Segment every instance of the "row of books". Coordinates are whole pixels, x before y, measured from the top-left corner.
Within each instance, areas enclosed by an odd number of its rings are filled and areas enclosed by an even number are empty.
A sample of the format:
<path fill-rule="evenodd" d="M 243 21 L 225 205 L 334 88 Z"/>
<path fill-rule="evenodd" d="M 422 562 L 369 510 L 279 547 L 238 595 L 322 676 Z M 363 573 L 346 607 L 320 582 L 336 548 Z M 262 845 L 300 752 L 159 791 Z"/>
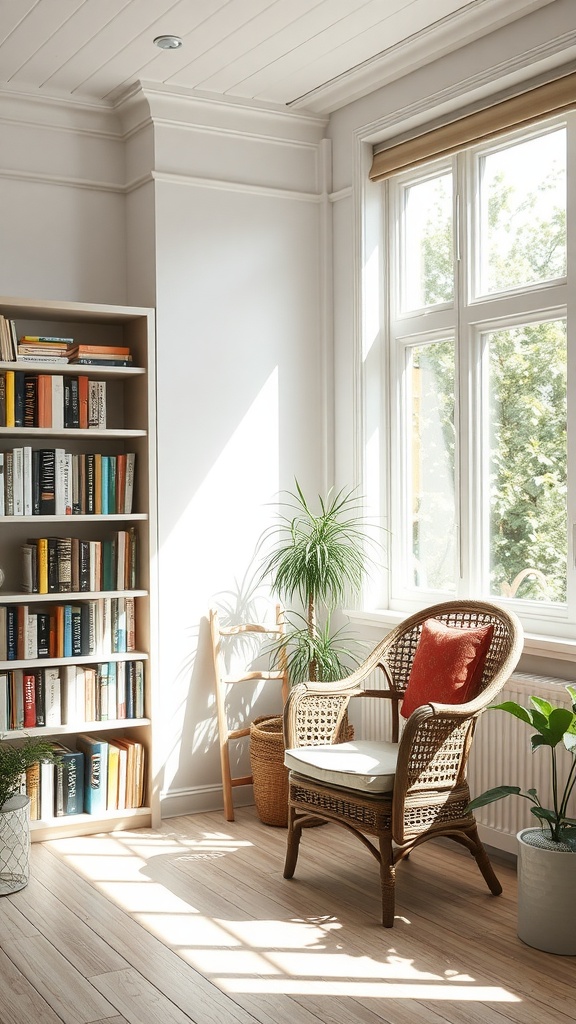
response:
<path fill-rule="evenodd" d="M 43 594 L 103 592 L 117 590 L 134 590 L 137 585 L 138 551 L 138 535 L 134 526 L 126 530 L 116 531 L 111 538 L 102 540 L 87 540 L 76 537 L 43 537 L 29 540 L 21 546 L 22 560 L 22 575 L 21 584 L 23 592 Z"/>
<path fill-rule="evenodd" d="M 22 446 L 0 453 L 0 516 L 63 515 L 88 514 L 131 514 L 134 494 L 135 453 L 123 453 L 109 456 L 98 453 L 70 453 L 61 448 L 35 449 L 30 446 Z"/>
<path fill-rule="evenodd" d="M 23 361 L 35 361 L 55 363 L 67 363 L 69 352 L 74 343 L 74 338 L 49 336 L 35 336 L 25 335 L 20 338 L 17 345 L 16 358 Z"/>
<path fill-rule="evenodd" d="M 32 821 L 49 821 L 53 818 L 81 814 L 101 815 L 105 812 L 141 807 L 144 799 L 145 753 L 142 743 L 131 739 L 104 740 L 87 734 L 77 736 L 75 750 L 57 743 L 53 744 L 58 763 L 37 764 L 27 770 L 22 781 L 22 788 L 30 798 L 30 817 Z"/>
<path fill-rule="evenodd" d="M 12 427 L 68 429 L 106 429 L 107 390 L 105 381 L 89 379 L 85 376 L 64 376 L 60 374 L 44 374 L 7 370 L 0 373 L 0 427 Z"/>
<path fill-rule="evenodd" d="M 86 723 L 144 718 L 144 667 L 142 661 L 101 662 L 91 665 L 65 665 L 0 671 L 0 733 L 21 729 L 82 725 Z"/>
<path fill-rule="evenodd" d="M 15 321 L 0 314 L 0 359 L 3 361 L 16 361 L 17 347 L 18 341 Z"/>
<path fill-rule="evenodd" d="M 0 315 L 0 360 L 7 362 L 24 361 L 54 363 L 77 363 L 87 365 L 131 366 L 133 361 L 129 347 L 117 344 L 107 345 L 76 343 L 73 338 L 61 337 L 24 335 L 18 338 L 16 320 Z"/>
<path fill-rule="evenodd" d="M 13 661 L 28 661 L 43 658 L 65 658 L 95 656 L 134 652 L 135 648 L 135 617 L 134 598 L 129 597 L 101 598 L 79 604 L 54 605 L 48 611 L 23 604 L 0 606 L 0 662 Z"/>

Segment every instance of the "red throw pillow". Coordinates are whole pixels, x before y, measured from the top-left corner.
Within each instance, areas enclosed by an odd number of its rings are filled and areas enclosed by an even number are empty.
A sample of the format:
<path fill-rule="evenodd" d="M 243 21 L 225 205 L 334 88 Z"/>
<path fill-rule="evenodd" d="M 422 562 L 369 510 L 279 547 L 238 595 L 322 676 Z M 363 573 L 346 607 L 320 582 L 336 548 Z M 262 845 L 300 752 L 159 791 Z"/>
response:
<path fill-rule="evenodd" d="M 494 630 L 494 625 L 472 628 L 449 627 L 434 618 L 426 620 L 423 624 L 401 710 L 403 716 L 407 719 L 417 707 L 430 702 L 449 704 L 463 704 L 475 696 L 480 685 L 486 657 Z"/>

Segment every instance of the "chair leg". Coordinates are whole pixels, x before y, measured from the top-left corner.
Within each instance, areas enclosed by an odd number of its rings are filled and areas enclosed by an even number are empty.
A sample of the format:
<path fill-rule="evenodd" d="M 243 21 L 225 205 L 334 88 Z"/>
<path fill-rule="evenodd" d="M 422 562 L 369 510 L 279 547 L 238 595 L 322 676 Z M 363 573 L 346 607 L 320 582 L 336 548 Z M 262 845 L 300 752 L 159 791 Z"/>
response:
<path fill-rule="evenodd" d="M 290 806 L 288 816 L 287 848 L 284 872 L 284 877 L 288 879 L 293 877 L 298 857 L 299 847 L 302 832 L 302 828 L 300 824 L 296 822 L 296 813 L 294 808 Z"/>
<path fill-rule="evenodd" d="M 493 895 L 500 895 L 502 892 L 502 887 L 493 869 L 487 853 L 478 836 L 477 828 L 474 828 L 469 834 L 471 840 L 473 845 L 471 851 L 486 882 Z"/>
<path fill-rule="evenodd" d="M 380 837 L 379 841 L 380 857 L 380 873 L 382 900 L 382 923 L 384 927 L 393 927 L 395 912 L 395 867 L 393 855 L 392 840 Z"/>

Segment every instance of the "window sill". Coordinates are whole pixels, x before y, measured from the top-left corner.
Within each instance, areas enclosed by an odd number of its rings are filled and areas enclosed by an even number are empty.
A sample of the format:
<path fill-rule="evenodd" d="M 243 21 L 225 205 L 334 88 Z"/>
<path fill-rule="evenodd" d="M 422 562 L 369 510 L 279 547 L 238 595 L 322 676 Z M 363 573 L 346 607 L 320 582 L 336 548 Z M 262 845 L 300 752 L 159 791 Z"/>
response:
<path fill-rule="evenodd" d="M 576 639 L 525 632 L 523 654 L 529 656 L 576 662 Z M 355 626 L 367 629 L 379 629 L 383 628 L 388 631 L 409 616 L 408 612 L 385 609 L 373 612 L 346 610 L 345 614 Z"/>

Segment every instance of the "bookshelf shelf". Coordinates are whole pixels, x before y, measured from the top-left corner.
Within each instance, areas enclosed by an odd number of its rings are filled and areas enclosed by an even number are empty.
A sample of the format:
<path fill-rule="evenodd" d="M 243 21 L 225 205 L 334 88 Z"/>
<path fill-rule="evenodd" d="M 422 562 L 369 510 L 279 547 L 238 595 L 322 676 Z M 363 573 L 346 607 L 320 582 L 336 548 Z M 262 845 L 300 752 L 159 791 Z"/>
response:
<path fill-rule="evenodd" d="M 86 814 L 66 816 L 47 820 L 30 821 L 31 842 L 39 842 L 52 839 L 83 835 L 123 829 L 133 829 L 143 827 L 147 827 L 154 814 L 153 808 L 149 806 L 143 806 L 139 808 L 128 808 L 123 810 L 104 812 L 99 816 Z"/>
<path fill-rule="evenodd" d="M 137 661 L 146 661 L 148 657 L 147 653 L 142 651 L 133 651 L 126 653 L 101 653 L 94 655 L 79 655 L 67 658 L 47 657 L 35 659 L 0 661 L 0 672 L 17 669 L 32 668 L 42 668 L 63 665 L 74 665 L 78 664 L 87 665 L 98 664 L 104 662 Z"/>
<path fill-rule="evenodd" d="M 48 726 L 23 730 L 11 730 L 3 737 L 16 740 L 23 739 L 28 736 L 41 737 L 72 735 L 88 732 L 92 733 L 108 731 L 122 731 L 135 728 L 150 727 L 151 723 L 149 718 L 140 718 L 136 719 L 126 719 L 95 721 L 76 723 L 72 725 Z"/>
<path fill-rule="evenodd" d="M 30 505 L 4 502 L 5 510 L 51 508 L 38 502 L 38 462 L 43 473 L 47 450 L 58 477 L 58 458 L 69 460 L 65 486 L 80 488 L 81 502 L 66 496 L 59 508 L 74 507 L 76 514 L 0 515 L 0 566 L 6 579 L 0 592 L 0 735 L 2 742 L 17 742 L 26 736 L 43 736 L 75 752 L 82 735 L 93 736 L 104 758 L 113 747 L 129 750 L 127 765 L 140 763 L 140 747 L 144 753 L 144 778 L 139 808 L 119 809 L 111 802 L 108 788 L 98 813 L 71 813 L 49 813 L 50 801 L 31 799 L 31 830 L 33 841 L 130 827 L 159 825 L 159 808 L 152 749 L 156 635 L 155 340 L 154 311 L 150 308 L 0 297 L 0 316 L 13 322 L 17 337 L 73 338 L 75 344 L 130 350 L 134 365 L 120 366 L 60 362 L 43 358 L 0 362 L 0 381 L 5 393 L 6 417 L 0 401 L 0 456 L 3 469 L 24 449 L 37 495 Z M 31 545 L 39 563 L 48 536 L 61 545 L 91 548 L 91 587 L 111 580 L 100 572 L 100 558 L 115 544 L 113 590 L 29 592 L 21 587 L 35 577 L 23 573 L 23 559 Z M 54 657 L 57 646 L 51 638 L 61 626 L 63 607 L 69 616 L 79 606 L 92 630 L 93 614 L 102 633 L 83 632 L 81 649 L 92 653 L 67 657 Z M 119 629 L 120 615 L 130 607 L 138 650 L 112 654 L 100 638 L 110 636 L 109 606 L 114 617 L 112 627 Z M 36 646 L 25 646 L 20 633 L 16 658 L 13 633 L 10 648 L 1 623 L 13 630 L 15 618 L 34 631 L 50 623 L 49 656 L 35 657 Z M 25 701 L 28 724 L 47 697 L 50 680 L 52 702 L 56 691 L 56 723 L 67 720 L 75 724 L 42 725 L 42 714 L 24 728 L 22 705 Z M 7 416 L 10 390 L 29 387 L 24 417 Z M 123 486 L 116 501 L 104 481 L 117 471 L 123 484 L 125 455 L 129 468 L 131 503 Z M 131 568 L 124 571 L 124 583 L 133 587 L 122 589 L 123 538 L 132 537 Z M 44 389 L 52 398 L 52 416 L 43 415 Z M 131 512 L 100 513 L 100 508 L 130 508 Z M 130 694 L 142 697 L 142 675 L 144 680 L 143 703 L 130 703 Z M 9 483 L 7 474 L 0 483 L 5 500 Z M 56 404 L 64 393 L 64 420 Z M 124 718 L 126 713 L 145 713 L 146 717 Z M 110 646 L 121 649 L 117 634 Z M 132 575 L 135 550 L 138 571 Z M 31 425 L 53 422 L 55 427 Z M 67 404 L 75 394 L 75 407 Z M 91 477 L 92 459 L 97 468 Z M 14 421 L 27 426 L 8 426 Z"/>
<path fill-rule="evenodd" d="M 96 445 L 104 439 L 126 439 L 146 436 L 146 431 L 141 429 L 102 429 L 93 428 L 89 429 L 69 428 L 58 429 L 54 428 L 24 427 L 17 427 L 0 427 L 0 437 L 7 436 L 12 438 L 29 437 L 41 437 L 45 440 L 51 438 L 56 438 L 60 437 L 72 440 L 89 438 Z"/>
<path fill-rule="evenodd" d="M 0 591 L 0 605 L 7 604 L 27 604 L 51 602 L 67 603 L 90 599 L 126 597 L 147 597 L 149 592 L 145 590 L 134 590 L 95 591 L 87 592 L 70 592 L 66 593 L 58 592 L 46 594 L 15 592 Z"/>
<path fill-rule="evenodd" d="M 18 360 L 14 362 L 0 361 L 0 371 L 10 369 L 22 370 L 27 373 L 57 373 L 66 376 L 76 376 L 81 374 L 100 379 L 109 379 L 142 376 L 146 376 L 146 369 L 140 366 L 120 367 L 103 366 L 82 364 Z"/>
<path fill-rule="evenodd" d="M 16 525 L 21 523 L 32 524 L 50 524 L 63 523 L 72 525 L 82 523 L 103 523 L 147 521 L 148 513 L 132 513 L 128 515 L 116 514 L 83 514 L 58 516 L 54 515 L 46 516 L 39 515 L 27 516 L 6 516 L 0 517 L 0 524 L 9 523 Z"/>

